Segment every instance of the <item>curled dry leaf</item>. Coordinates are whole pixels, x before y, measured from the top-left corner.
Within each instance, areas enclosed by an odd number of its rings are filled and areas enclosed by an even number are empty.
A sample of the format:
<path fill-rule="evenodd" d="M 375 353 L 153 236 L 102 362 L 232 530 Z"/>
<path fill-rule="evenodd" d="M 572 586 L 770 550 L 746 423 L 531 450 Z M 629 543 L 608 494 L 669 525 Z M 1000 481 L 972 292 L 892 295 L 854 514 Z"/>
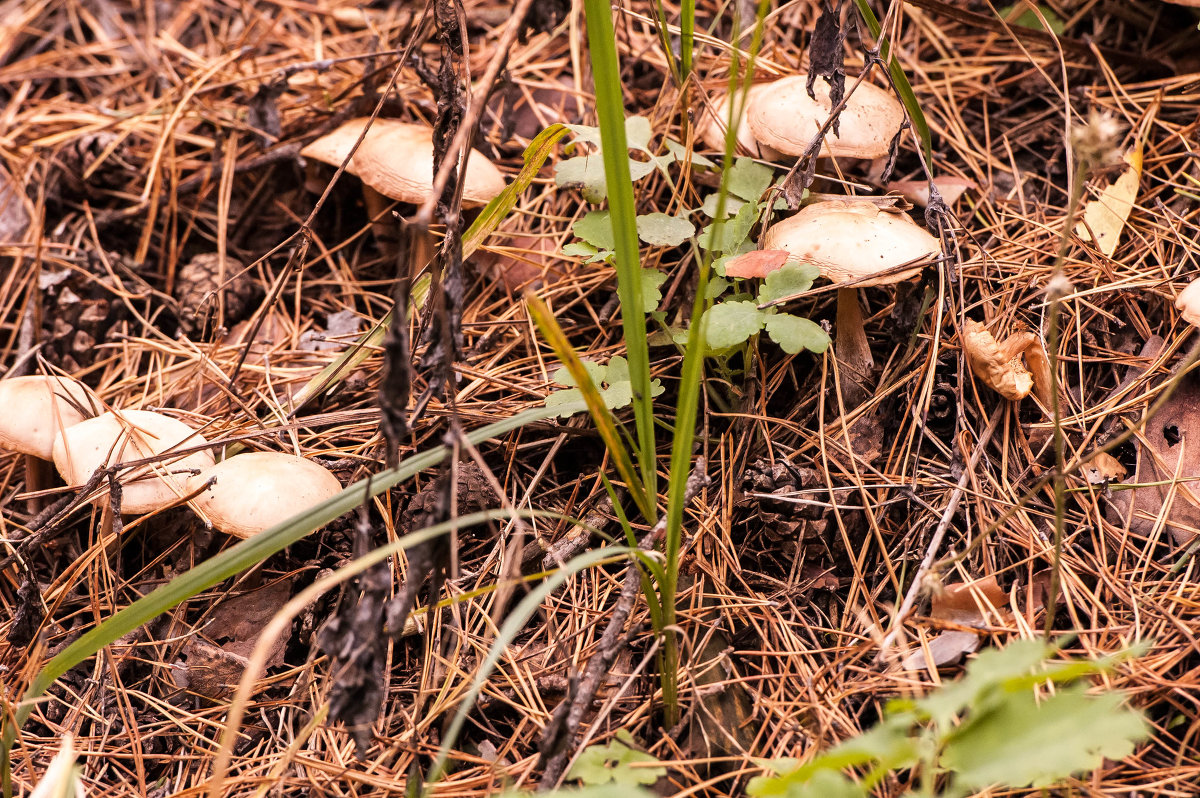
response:
<path fill-rule="evenodd" d="M 1117 459 L 1106 453 L 1100 452 L 1093 456 L 1084 467 L 1084 473 L 1089 484 L 1097 485 L 1124 479 L 1127 474 L 1127 470 Z"/>
<path fill-rule="evenodd" d="M 1000 342 L 979 322 L 967 320 L 964 335 L 964 347 L 973 373 L 989 387 L 1010 400 L 1021 400 L 1033 392 L 1046 407 L 1050 406 L 1051 390 L 1051 372 L 1049 359 L 1039 337 L 1031 332 L 1016 332 Z"/>
<path fill-rule="evenodd" d="M 1007 607 L 1008 597 L 992 575 L 971 583 L 958 583 L 946 586 L 932 597 L 931 618 L 963 626 L 981 628 L 1010 621 L 1013 614 Z M 957 662 L 965 655 L 977 650 L 980 643 L 980 635 L 969 630 L 952 629 L 941 632 L 926 644 L 913 650 L 904 660 L 902 666 L 906 670 L 918 670 L 928 666 L 939 667 Z"/>
<path fill-rule="evenodd" d="M 748 252 L 730 259 L 725 265 L 726 276 L 742 278 L 763 278 L 768 274 L 783 267 L 792 256 L 787 250 L 777 249 L 767 249 Z"/>

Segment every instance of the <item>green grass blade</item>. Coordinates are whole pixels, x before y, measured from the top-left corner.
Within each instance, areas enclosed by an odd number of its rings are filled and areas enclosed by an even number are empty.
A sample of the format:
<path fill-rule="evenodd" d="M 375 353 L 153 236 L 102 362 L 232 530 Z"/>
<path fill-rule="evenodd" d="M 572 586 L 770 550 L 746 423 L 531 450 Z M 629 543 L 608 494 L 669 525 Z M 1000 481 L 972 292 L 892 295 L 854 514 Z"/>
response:
<path fill-rule="evenodd" d="M 695 9 L 696 5 L 695 0 L 682 0 L 680 14 L 681 42 L 680 63 L 683 80 L 686 81 L 690 79 L 693 69 L 694 47 Z"/>
<path fill-rule="evenodd" d="M 885 38 L 880 38 L 882 28 L 866 0 L 854 0 L 860 15 L 868 27 L 872 36 L 879 42 L 880 56 L 886 64 L 892 80 L 921 143 L 927 168 L 932 168 L 931 144 L 931 135 L 929 126 L 912 88 L 899 62 L 890 55 L 890 42 Z"/>
<path fill-rule="evenodd" d="M 637 458 L 645 493 L 651 496 L 657 495 L 656 453 L 648 346 L 642 298 L 642 283 L 636 220 L 636 206 L 630 173 L 620 70 L 613 27 L 611 5 L 605 0 L 584 0 L 590 57 L 594 78 L 597 108 L 611 221 L 615 238 L 615 257 L 623 330 L 634 397 L 633 402 L 638 443 Z M 652 505 L 647 520 L 653 523 L 655 519 Z"/>
<path fill-rule="evenodd" d="M 374 496 L 446 459 L 447 448 L 439 447 L 410 458 L 396 467 L 350 486 L 337 495 L 290 520 L 241 542 L 165 584 L 92 628 L 50 660 L 32 681 L 15 713 L 15 726 L 6 723 L 4 734 L 5 759 L 18 729 L 30 715 L 33 701 L 68 670 L 92 656 L 102 648 L 189 598 L 254 565 L 357 507 L 369 496 Z M 477 445 L 489 439 L 555 415 L 555 410 L 538 408 L 480 428 L 468 434 L 468 439 Z"/>
<path fill-rule="evenodd" d="M 527 295 L 526 299 L 529 310 L 543 336 L 567 369 L 583 397 L 594 423 L 612 458 L 617 469 L 644 517 L 652 518 L 655 511 L 653 499 L 639 479 L 617 427 L 614 417 L 578 356 L 550 311 L 542 300 L 532 295 Z"/>

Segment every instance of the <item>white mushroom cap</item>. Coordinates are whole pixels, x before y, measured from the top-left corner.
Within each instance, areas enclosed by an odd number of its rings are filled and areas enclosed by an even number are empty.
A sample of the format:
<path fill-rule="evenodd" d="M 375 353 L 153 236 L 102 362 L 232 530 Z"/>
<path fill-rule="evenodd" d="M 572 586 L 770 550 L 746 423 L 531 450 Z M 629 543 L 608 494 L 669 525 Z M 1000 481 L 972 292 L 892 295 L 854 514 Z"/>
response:
<path fill-rule="evenodd" d="M 1200 327 L 1200 280 L 1196 280 L 1185 287 L 1175 300 L 1175 306 L 1180 312 L 1183 319 L 1193 326 Z"/>
<path fill-rule="evenodd" d="M 713 95 L 711 105 L 702 108 L 696 123 L 697 135 L 709 149 L 723 153 L 730 110 L 730 95 L 726 93 Z M 738 125 L 736 141 L 738 150 L 770 161 L 783 160 L 786 156 L 756 140 L 747 120 L 747 115 L 744 110 Z M 755 84 L 749 90 L 748 106 L 750 101 L 769 90 L 773 84 Z M 734 97 L 740 98 L 741 90 Z"/>
<path fill-rule="evenodd" d="M 875 203 L 859 200 L 829 200 L 806 206 L 799 213 L 770 227 L 760 244 L 762 249 L 788 251 L 799 260 L 818 266 L 823 276 L 836 283 L 853 282 L 941 252 L 939 240 L 920 227 L 906 214 L 883 211 Z M 858 287 L 896 283 L 917 276 L 923 264 L 910 269 L 857 283 Z"/>
<path fill-rule="evenodd" d="M 341 483 L 332 473 L 317 463 L 293 455 L 271 452 L 251 452 L 233 456 L 193 477 L 189 483 L 190 491 L 198 490 L 214 477 L 215 483 L 196 497 L 195 505 L 218 530 L 238 537 L 247 538 L 266 530 L 338 494 L 342 489 Z"/>
<path fill-rule="evenodd" d="M 431 195 L 434 171 L 432 128 L 386 119 L 359 118 L 348 121 L 330 133 L 314 141 L 300 151 L 302 156 L 338 166 L 342 164 L 365 126 L 370 123 L 368 132 L 347 166 L 347 171 L 361 179 L 367 186 L 390 198 L 414 204 L 423 202 Z M 467 166 L 463 200 L 465 206 L 483 206 L 504 189 L 505 180 L 502 174 L 488 158 L 477 150 L 472 150 Z"/>
<path fill-rule="evenodd" d="M 67 377 L 37 375 L 11 378 L 0 382 L 0 447 L 50 460 L 55 442 L 65 429 L 81 422 L 99 410 L 99 402 L 82 383 Z"/>
<path fill-rule="evenodd" d="M 206 444 L 206 439 L 183 422 L 160 413 L 140 410 L 129 410 L 118 413 L 106 413 L 70 427 L 54 442 L 53 457 L 56 468 L 67 484 L 78 485 L 88 481 L 97 468 L 156 456 L 171 450 L 187 449 Z M 174 502 L 185 493 L 189 471 L 209 468 L 215 461 L 210 452 L 202 450 L 183 457 L 168 455 L 150 465 L 132 469 L 118 480 L 122 487 L 122 512 L 128 514 L 148 513 Z"/>
<path fill-rule="evenodd" d="M 819 78 L 814 85 L 815 100 L 809 97 L 806 86 L 807 75 L 798 75 L 770 83 L 770 90 L 754 94 L 745 112 L 755 141 L 789 155 L 801 156 L 832 110 L 828 82 Z M 839 117 L 839 133 L 836 137 L 831 129 L 825 137 L 820 156 L 828 156 L 873 159 L 886 155 L 891 141 L 905 120 L 903 106 L 887 91 L 865 81 L 857 86 Z"/>

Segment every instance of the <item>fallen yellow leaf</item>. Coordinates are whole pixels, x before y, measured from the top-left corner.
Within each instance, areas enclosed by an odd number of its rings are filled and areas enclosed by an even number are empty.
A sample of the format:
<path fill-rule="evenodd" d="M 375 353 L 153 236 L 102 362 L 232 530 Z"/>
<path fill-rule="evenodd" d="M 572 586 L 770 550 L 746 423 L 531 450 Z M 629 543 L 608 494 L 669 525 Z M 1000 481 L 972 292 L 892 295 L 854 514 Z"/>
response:
<path fill-rule="evenodd" d="M 1101 252 L 1107 257 L 1111 257 L 1118 245 L 1120 237 L 1138 194 L 1142 165 L 1141 142 L 1125 153 L 1124 160 L 1127 165 L 1120 175 L 1114 180 L 1096 197 L 1085 203 L 1082 220 L 1076 225 L 1076 232 L 1084 241 L 1093 241 Z"/>

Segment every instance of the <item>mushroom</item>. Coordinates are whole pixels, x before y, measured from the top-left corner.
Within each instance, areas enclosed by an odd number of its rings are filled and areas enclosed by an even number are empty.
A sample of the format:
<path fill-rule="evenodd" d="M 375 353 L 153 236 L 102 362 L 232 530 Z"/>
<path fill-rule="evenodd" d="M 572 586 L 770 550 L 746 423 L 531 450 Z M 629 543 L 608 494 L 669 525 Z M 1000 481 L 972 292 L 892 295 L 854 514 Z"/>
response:
<path fill-rule="evenodd" d="M 1195 327 L 1200 327 L 1200 280 L 1196 280 L 1184 288 L 1177 297 L 1174 304 L 1184 320 Z"/>
<path fill-rule="evenodd" d="M 65 430 L 85 420 L 98 411 L 98 402 L 85 385 L 68 377 L 35 375 L 11 378 L 0 381 L 0 408 L 4 408 L 4 413 L 0 414 L 0 447 L 49 461 L 52 457 L 53 446 Z"/>
<path fill-rule="evenodd" d="M 799 260 L 816 265 L 824 276 L 837 284 L 852 283 L 838 288 L 836 330 L 838 359 L 841 364 L 843 393 L 852 407 L 862 404 L 871 393 L 869 374 L 874 367 L 859 306 L 858 288 L 891 284 L 915 277 L 923 267 L 923 261 L 940 254 L 940 242 L 905 214 L 889 212 L 868 201 L 856 200 L 829 200 L 808 205 L 795 215 L 772 226 L 764 237 L 760 247 L 767 250 L 785 250 Z"/>
<path fill-rule="evenodd" d="M 364 184 L 364 198 L 378 238 L 386 241 L 386 225 L 379 225 L 387 205 L 383 197 L 411 204 L 423 203 L 433 191 L 434 164 L 433 128 L 387 119 L 357 118 L 346 122 L 333 131 L 315 140 L 301 150 L 301 156 L 337 166 L 345 162 L 366 126 L 371 125 L 347 165 L 346 171 L 360 178 Z M 486 204 L 505 188 L 504 176 L 485 155 L 473 149 L 467 164 L 462 201 L 465 207 L 478 207 Z"/>
<path fill-rule="evenodd" d="M 765 85 L 753 94 L 745 112 L 749 128 L 758 144 L 795 157 L 804 154 L 813 137 L 828 118 L 832 110 L 828 82 L 817 80 L 814 87 L 815 100 L 807 94 L 807 75 L 797 75 Z M 839 117 L 838 134 L 831 130 L 824 138 L 818 157 L 842 157 L 874 159 L 887 155 L 892 140 L 905 121 L 903 106 L 888 91 L 863 81 L 850 94 Z"/>
<path fill-rule="evenodd" d="M 727 92 L 713 95 L 711 103 L 702 108 L 696 123 L 696 134 L 709 149 L 724 153 L 726 134 L 729 120 L 731 95 Z M 785 154 L 757 141 L 747 121 L 745 107 L 737 126 L 736 145 L 738 150 L 769 161 L 780 161 L 785 159 Z M 748 91 L 749 95 L 747 104 L 770 89 L 775 84 L 769 83 L 753 84 Z M 740 101 L 741 89 L 732 95 Z"/>
<path fill-rule="evenodd" d="M 251 452 L 233 456 L 192 477 L 188 488 L 197 494 L 194 505 L 209 521 L 214 528 L 231 535 L 247 538 L 270 528 L 339 493 L 342 489 L 341 483 L 331 472 L 314 462 L 294 455 L 272 452 Z"/>
<path fill-rule="evenodd" d="M 183 472 L 200 470 L 210 467 L 215 461 L 210 452 L 202 449 L 183 456 L 167 454 L 173 450 L 189 449 L 209 443 L 203 436 L 181 421 L 157 412 L 140 410 L 105 413 L 70 427 L 54 442 L 53 457 L 55 465 L 63 479 L 73 486 L 86 483 L 98 468 L 165 455 L 155 462 L 122 474 L 119 480 L 122 490 L 121 510 L 125 514 L 140 514 L 152 512 L 173 503 L 186 494 L 187 476 Z"/>

